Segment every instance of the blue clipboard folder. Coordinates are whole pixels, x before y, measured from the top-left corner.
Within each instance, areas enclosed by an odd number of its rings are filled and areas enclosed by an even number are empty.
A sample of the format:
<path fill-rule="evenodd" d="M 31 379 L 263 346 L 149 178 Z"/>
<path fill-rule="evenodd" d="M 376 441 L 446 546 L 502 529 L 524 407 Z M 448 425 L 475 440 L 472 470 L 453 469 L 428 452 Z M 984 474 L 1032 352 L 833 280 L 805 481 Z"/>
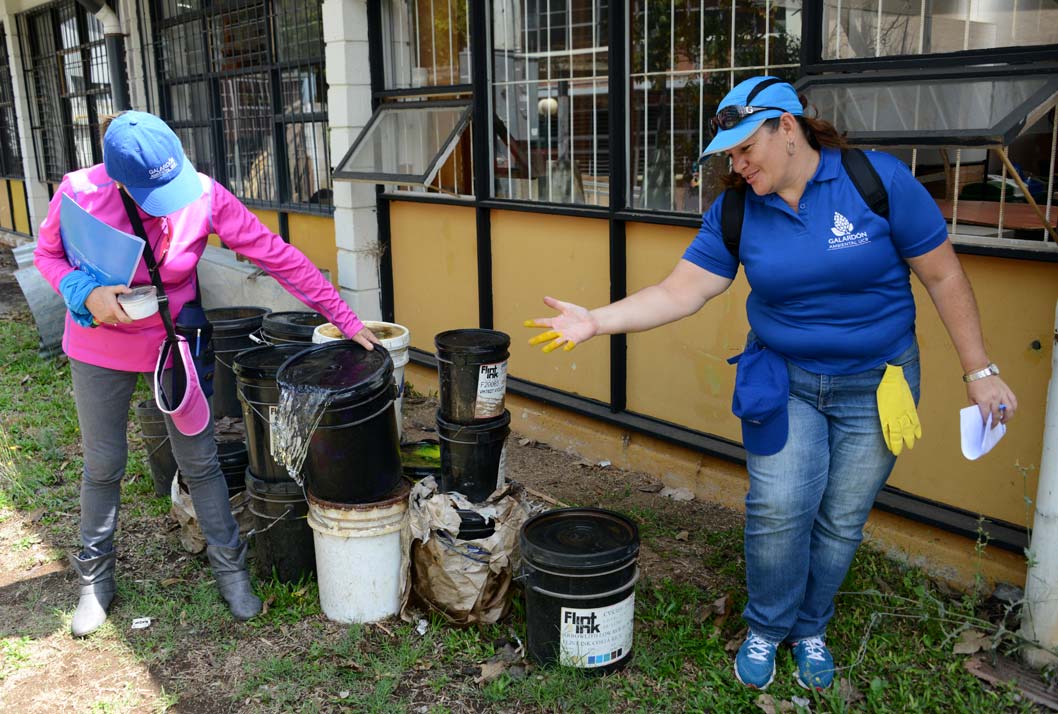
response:
<path fill-rule="evenodd" d="M 60 210 L 60 230 L 62 241 L 68 260 L 72 266 L 89 274 L 101 285 L 130 285 L 134 274 L 142 256 L 144 241 L 138 237 L 112 227 L 89 213 L 64 193 Z"/>

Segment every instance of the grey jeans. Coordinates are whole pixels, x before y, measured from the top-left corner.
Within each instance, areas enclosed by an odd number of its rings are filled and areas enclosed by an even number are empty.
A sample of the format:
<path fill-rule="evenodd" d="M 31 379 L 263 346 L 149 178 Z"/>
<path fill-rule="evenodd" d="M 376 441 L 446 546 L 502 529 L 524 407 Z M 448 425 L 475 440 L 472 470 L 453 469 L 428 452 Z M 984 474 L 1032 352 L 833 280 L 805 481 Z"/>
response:
<path fill-rule="evenodd" d="M 128 451 L 127 436 L 128 411 L 139 373 L 114 370 L 91 365 L 72 359 L 70 363 L 84 455 L 84 468 L 80 499 L 82 559 L 112 552 L 120 500 L 120 484 L 125 471 Z M 195 436 L 185 436 L 176 429 L 167 416 L 165 420 L 173 454 L 181 475 L 190 492 L 200 526 L 209 545 L 236 547 L 240 541 L 238 527 L 231 513 L 227 486 L 218 461 L 212 421 L 204 431 Z M 146 375 L 150 384 L 154 376 Z"/>

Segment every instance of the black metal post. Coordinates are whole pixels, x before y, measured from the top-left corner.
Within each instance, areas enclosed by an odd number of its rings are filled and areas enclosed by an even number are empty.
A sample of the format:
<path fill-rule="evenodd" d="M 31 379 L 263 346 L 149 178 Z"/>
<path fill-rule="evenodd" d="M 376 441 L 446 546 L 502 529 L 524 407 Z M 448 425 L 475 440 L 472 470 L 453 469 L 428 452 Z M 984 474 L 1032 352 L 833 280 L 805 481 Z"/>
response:
<path fill-rule="evenodd" d="M 610 6 L 608 49 L 609 58 L 608 75 L 608 127 L 610 159 L 609 205 L 610 301 L 615 302 L 627 296 L 627 261 L 626 222 L 617 215 L 627 207 L 627 136 L 623 117 L 628 116 L 627 103 L 628 62 L 626 28 L 629 10 L 627 0 L 613 0 Z M 622 333 L 610 337 L 610 407 L 613 412 L 625 411 L 627 404 L 627 337 Z"/>
<path fill-rule="evenodd" d="M 376 187 L 376 217 L 378 241 L 381 249 L 379 259 L 380 309 L 384 321 L 392 322 L 396 321 L 394 291 L 394 280 L 392 260 L 392 248 L 389 203 L 384 194 L 384 186 L 379 183 Z M 381 102 L 381 96 L 385 89 L 385 72 L 383 46 L 383 30 L 381 0 L 367 0 L 367 17 L 369 44 L 369 66 L 372 95 L 372 111 L 376 110 Z"/>
<path fill-rule="evenodd" d="M 474 173 L 474 191 L 476 202 L 488 200 L 492 192 L 491 142 L 492 137 L 490 69 L 491 59 L 489 52 L 489 19 L 491 15 L 491 0 L 475 0 L 470 3 L 470 42 L 472 69 L 473 101 L 471 125 L 472 129 L 472 158 Z M 491 329 L 494 325 L 491 235 L 491 217 L 489 208 L 478 205 L 476 209 L 476 236 L 478 283 L 479 327 Z"/>

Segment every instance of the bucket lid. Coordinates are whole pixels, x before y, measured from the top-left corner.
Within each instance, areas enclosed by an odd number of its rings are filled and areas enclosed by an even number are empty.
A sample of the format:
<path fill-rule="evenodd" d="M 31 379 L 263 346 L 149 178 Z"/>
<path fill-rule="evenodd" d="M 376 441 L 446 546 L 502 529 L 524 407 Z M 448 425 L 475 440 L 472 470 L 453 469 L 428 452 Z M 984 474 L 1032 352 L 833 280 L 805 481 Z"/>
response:
<path fill-rule="evenodd" d="M 276 379 L 281 387 L 302 391 L 307 387 L 330 394 L 334 400 L 342 402 L 369 397 L 390 386 L 392 382 L 393 364 L 388 351 L 377 345 L 370 352 L 354 341 L 337 341 L 323 344 L 303 350 L 286 361 L 277 372 Z"/>
<path fill-rule="evenodd" d="M 239 352 L 235 355 L 233 363 L 233 370 L 236 376 L 251 379 L 274 379 L 279 368 L 289 358 L 311 347 L 303 343 L 292 343 L 277 345 L 267 345 L 255 347 Z"/>
<path fill-rule="evenodd" d="M 292 334 L 311 336 L 316 327 L 327 322 L 327 318 L 315 311 L 287 311 L 285 312 L 273 312 L 265 315 L 262 321 L 262 326 L 265 331 L 272 333 Z"/>
<path fill-rule="evenodd" d="M 637 525 L 623 515 L 607 510 L 591 508 L 567 508 L 552 510 L 535 516 L 524 523 L 519 537 L 522 556 L 531 565 L 548 566 L 575 571 L 594 569 L 625 563 L 637 556 L 639 549 L 639 537 Z"/>
<path fill-rule="evenodd" d="M 458 329 L 442 332 L 435 336 L 435 346 L 440 351 L 456 351 L 466 354 L 485 354 L 499 350 L 506 351 L 510 344 L 510 336 L 500 331 L 485 329 Z"/>
<path fill-rule="evenodd" d="M 225 330 L 239 327 L 245 324 L 246 326 L 259 324 L 262 318 L 270 312 L 269 308 L 254 306 L 231 306 L 226 307 L 206 309 L 205 313 L 207 318 L 217 330 Z"/>

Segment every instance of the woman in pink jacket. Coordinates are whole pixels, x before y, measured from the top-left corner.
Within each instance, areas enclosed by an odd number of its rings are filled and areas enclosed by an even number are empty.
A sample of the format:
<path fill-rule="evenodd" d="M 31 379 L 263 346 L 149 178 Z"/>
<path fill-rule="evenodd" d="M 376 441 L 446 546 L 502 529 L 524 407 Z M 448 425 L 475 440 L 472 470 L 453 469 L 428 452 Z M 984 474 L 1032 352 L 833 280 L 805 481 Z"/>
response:
<path fill-rule="evenodd" d="M 228 247 L 251 260 L 279 281 L 291 294 L 338 326 L 344 334 L 369 349 L 377 341 L 318 270 L 302 253 L 271 232 L 230 192 L 208 176 L 197 173 L 185 155 L 179 139 L 165 122 L 151 114 L 131 111 L 120 114 L 104 127 L 104 163 L 66 174 L 51 202 L 47 216 L 40 227 L 35 264 L 68 306 L 62 347 L 69 358 L 84 452 L 84 472 L 81 491 L 81 551 L 70 560 L 80 580 L 80 598 L 72 622 L 73 635 L 82 636 L 102 626 L 115 590 L 113 540 L 127 455 L 127 416 L 138 375 L 153 372 L 166 332 L 159 314 L 133 321 L 120 306 L 116 297 L 136 286 L 153 284 L 145 263 L 141 261 L 129 286 L 101 286 L 87 273 L 70 266 L 60 235 L 60 204 L 66 194 L 95 217 L 122 231 L 134 233 L 120 193 L 126 190 L 137 205 L 174 317 L 196 294 L 196 267 L 211 233 L 219 236 Z M 196 436 L 185 436 L 165 417 L 173 454 L 188 487 L 207 543 L 207 554 L 221 593 L 237 620 L 247 620 L 260 612 L 261 603 L 252 590 L 245 564 L 246 548 L 229 507 L 227 487 L 218 462 L 212 424 Z"/>

